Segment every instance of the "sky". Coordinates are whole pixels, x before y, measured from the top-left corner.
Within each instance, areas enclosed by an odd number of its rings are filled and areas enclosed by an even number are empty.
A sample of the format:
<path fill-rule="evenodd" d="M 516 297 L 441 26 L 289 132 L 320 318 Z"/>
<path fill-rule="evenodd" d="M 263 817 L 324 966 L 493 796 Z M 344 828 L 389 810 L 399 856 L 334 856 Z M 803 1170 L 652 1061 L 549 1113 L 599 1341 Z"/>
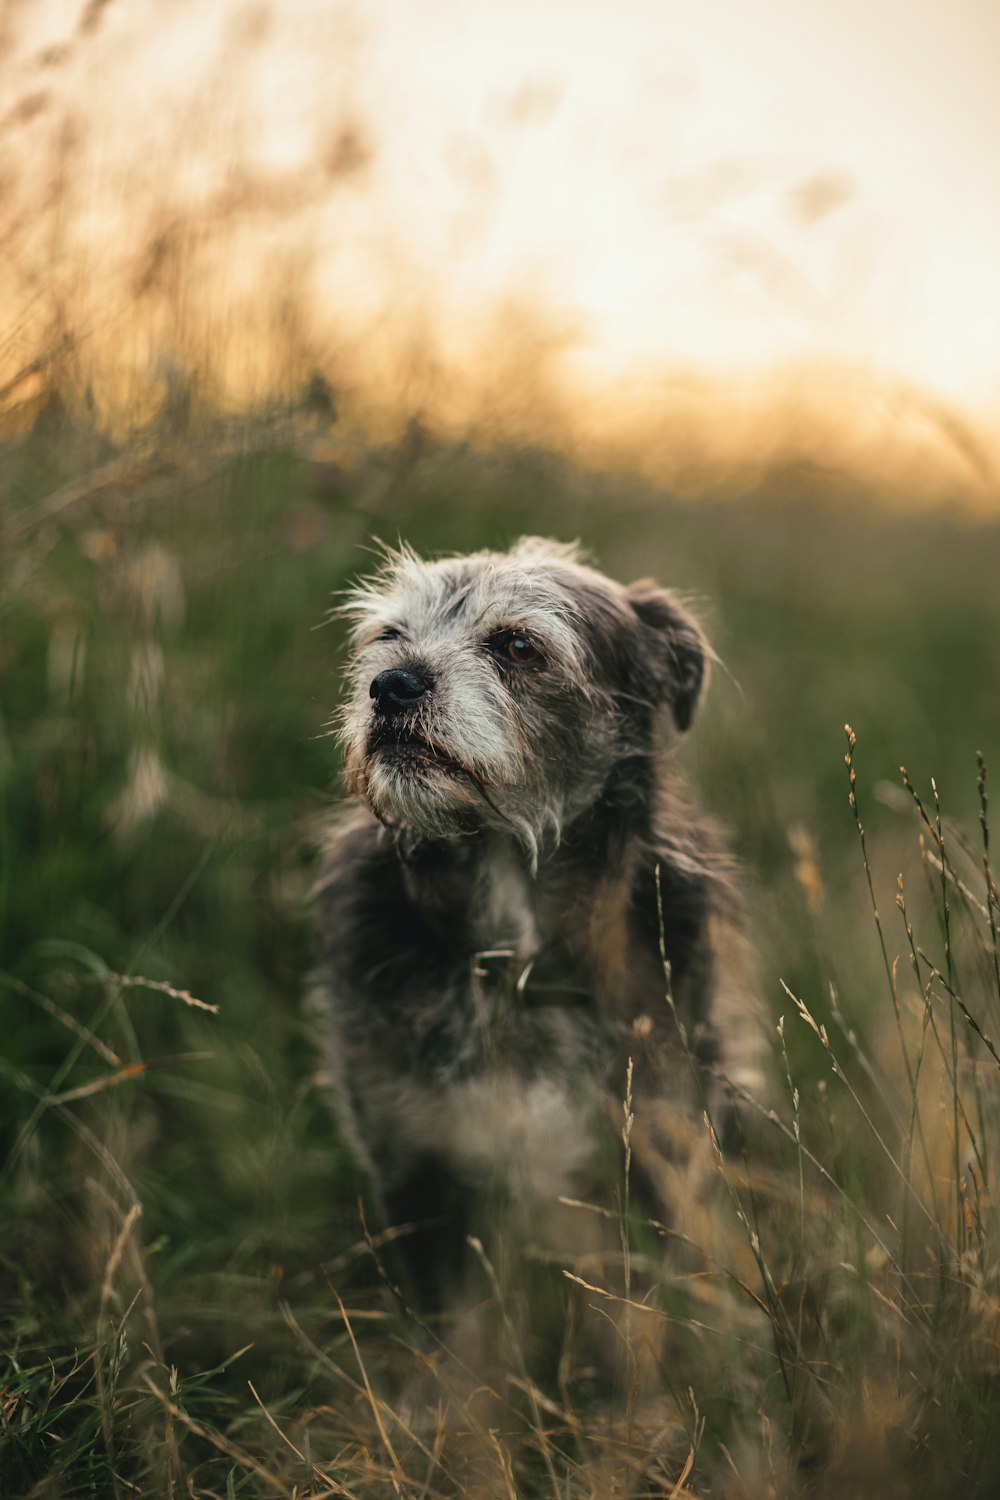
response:
<path fill-rule="evenodd" d="M 281 0 L 8 0 L 0 22 L 0 285 L 8 328 L 0 328 L 0 355 L 16 373 L 56 300 L 84 336 L 97 383 L 200 359 L 229 401 L 281 379 L 293 344 L 304 361 L 344 371 L 368 403 L 417 407 L 460 424 L 493 409 L 582 411 L 593 429 L 643 432 L 658 411 L 702 433 L 752 429 L 776 405 L 810 402 L 810 423 L 857 424 L 860 442 L 877 444 L 885 423 L 938 446 L 957 431 L 981 475 L 992 472 L 1000 390 L 1000 190 L 995 162 L 1000 130 L 1000 7 L 992 0 L 836 0 L 574 0 Z"/>

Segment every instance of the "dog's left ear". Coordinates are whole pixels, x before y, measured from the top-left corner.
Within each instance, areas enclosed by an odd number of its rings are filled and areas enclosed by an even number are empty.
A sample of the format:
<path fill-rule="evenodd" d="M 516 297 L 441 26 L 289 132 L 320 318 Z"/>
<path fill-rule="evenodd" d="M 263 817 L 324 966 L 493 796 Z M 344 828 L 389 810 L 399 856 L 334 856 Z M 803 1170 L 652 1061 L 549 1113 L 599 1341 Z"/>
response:
<path fill-rule="evenodd" d="M 632 585 L 626 591 L 626 597 L 640 624 L 647 657 L 645 669 L 651 676 L 662 700 L 669 703 L 676 726 L 682 732 L 689 728 L 708 675 L 709 648 L 702 632 L 690 615 L 665 591 L 644 580 Z"/>

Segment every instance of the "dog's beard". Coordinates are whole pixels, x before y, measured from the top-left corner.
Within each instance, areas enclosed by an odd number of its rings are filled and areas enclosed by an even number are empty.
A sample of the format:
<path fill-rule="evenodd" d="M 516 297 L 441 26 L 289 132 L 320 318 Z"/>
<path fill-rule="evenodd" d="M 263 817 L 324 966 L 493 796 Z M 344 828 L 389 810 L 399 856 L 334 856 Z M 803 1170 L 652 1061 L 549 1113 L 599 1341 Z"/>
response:
<path fill-rule="evenodd" d="M 532 870 L 536 868 L 543 841 L 558 845 L 562 823 L 562 798 L 549 788 L 509 781 L 497 782 L 485 769 L 461 760 L 442 745 L 414 731 L 366 726 L 347 748 L 347 778 L 352 791 L 365 798 L 377 818 L 390 830 L 421 839 L 445 839 L 466 836 L 488 828 L 511 835 L 522 845 Z"/>
<path fill-rule="evenodd" d="M 377 817 L 389 828 L 409 831 L 424 837 L 449 837 L 473 830 L 481 818 L 480 810 L 485 805 L 481 783 L 475 772 L 424 740 L 412 735 L 370 740 L 364 752 L 360 789 Z"/>

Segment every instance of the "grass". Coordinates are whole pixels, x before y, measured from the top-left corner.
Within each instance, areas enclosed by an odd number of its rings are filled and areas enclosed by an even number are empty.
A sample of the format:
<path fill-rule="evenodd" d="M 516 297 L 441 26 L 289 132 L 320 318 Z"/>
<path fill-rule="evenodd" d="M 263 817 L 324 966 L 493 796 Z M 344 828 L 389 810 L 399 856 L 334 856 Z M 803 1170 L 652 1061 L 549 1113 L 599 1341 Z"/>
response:
<path fill-rule="evenodd" d="M 0 1495 L 599 1496 L 993 1495 L 1000 1480 L 1000 1249 L 995 1212 L 1000 984 L 989 792 L 999 769 L 1000 527 L 935 514 L 873 513 L 853 494 L 818 502 L 809 472 L 772 472 L 737 499 L 683 504 L 630 477 L 578 473 L 544 451 L 437 445 L 428 434 L 382 450 L 326 435 L 317 459 L 313 415 L 292 412 L 138 456 L 50 408 L 0 462 L 0 1014 Z M 618 577 L 652 573 L 690 593 L 723 660 L 687 751 L 694 776 L 743 857 L 775 1047 L 774 1099 L 740 1101 L 734 1142 L 703 1135 L 717 1188 L 669 1233 L 637 1220 L 627 1193 L 632 1100 L 624 1077 L 619 1200 L 576 1210 L 613 1216 L 622 1257 L 601 1270 L 534 1266 L 542 1299 L 575 1329 L 614 1320 L 627 1388 L 632 1351 L 653 1331 L 661 1364 L 655 1432 L 636 1394 L 613 1420 L 568 1339 L 557 1368 L 538 1376 L 501 1267 L 483 1253 L 485 1296 L 498 1304 L 505 1373 L 485 1420 L 462 1372 L 458 1330 L 421 1324 L 395 1281 L 392 1258 L 314 1082 L 315 1050 L 299 1004 L 312 950 L 307 896 L 319 838 L 339 792 L 327 722 L 337 698 L 341 640 L 327 616 L 331 593 L 365 565 L 371 535 L 456 550 L 503 542 L 525 531 L 580 537 Z M 418 1376 L 424 1390 L 456 1389 L 473 1436 L 409 1409 Z"/>

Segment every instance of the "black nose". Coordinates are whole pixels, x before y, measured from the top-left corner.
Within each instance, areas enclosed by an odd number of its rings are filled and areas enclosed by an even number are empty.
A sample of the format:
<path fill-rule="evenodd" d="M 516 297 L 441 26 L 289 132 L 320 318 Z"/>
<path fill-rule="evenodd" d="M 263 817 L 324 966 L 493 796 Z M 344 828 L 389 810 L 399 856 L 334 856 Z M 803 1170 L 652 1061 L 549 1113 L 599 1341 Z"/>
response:
<path fill-rule="evenodd" d="M 370 696 L 386 716 L 396 716 L 412 708 L 431 690 L 432 684 L 428 677 L 413 669 L 397 668 L 383 671 L 374 678 L 370 685 Z"/>

